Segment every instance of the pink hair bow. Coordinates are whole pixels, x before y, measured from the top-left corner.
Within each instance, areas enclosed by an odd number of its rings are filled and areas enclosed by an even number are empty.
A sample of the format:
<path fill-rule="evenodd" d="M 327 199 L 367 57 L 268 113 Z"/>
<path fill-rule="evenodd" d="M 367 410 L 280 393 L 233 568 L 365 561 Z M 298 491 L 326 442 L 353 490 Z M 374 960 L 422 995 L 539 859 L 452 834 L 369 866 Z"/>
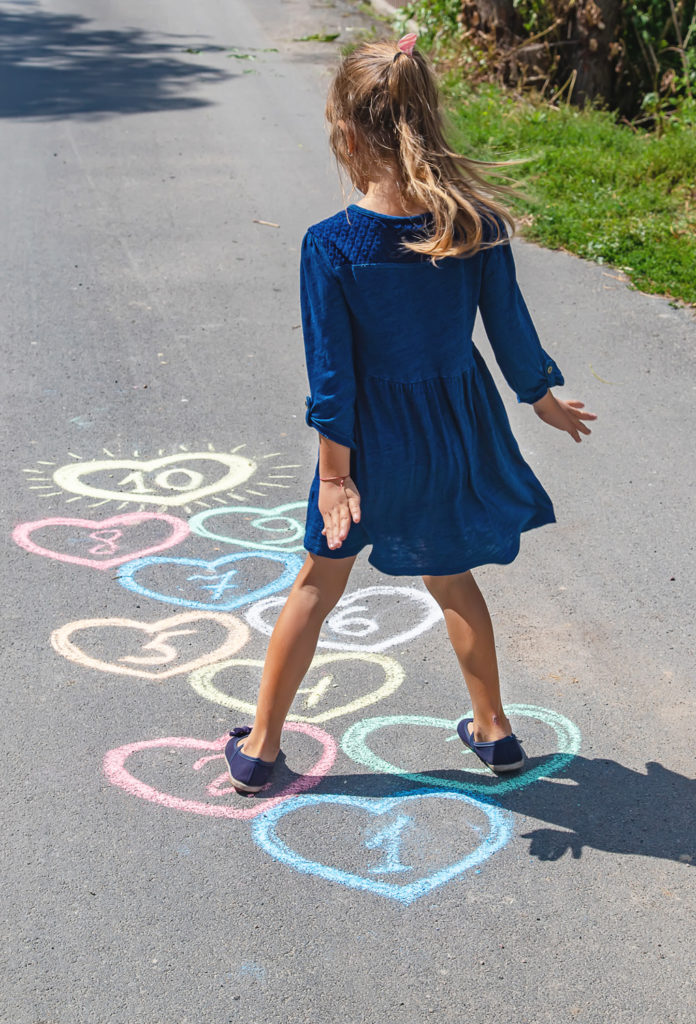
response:
<path fill-rule="evenodd" d="M 416 33 L 409 33 L 398 40 L 397 45 L 398 49 L 409 56 L 413 56 L 413 51 L 418 37 Z"/>

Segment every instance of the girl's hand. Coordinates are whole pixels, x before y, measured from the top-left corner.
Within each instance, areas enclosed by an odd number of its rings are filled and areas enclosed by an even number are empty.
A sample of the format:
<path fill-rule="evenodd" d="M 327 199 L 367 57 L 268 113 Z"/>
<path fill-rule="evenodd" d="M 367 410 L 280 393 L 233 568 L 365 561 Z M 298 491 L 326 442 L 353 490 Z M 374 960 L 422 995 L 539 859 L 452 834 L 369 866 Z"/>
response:
<path fill-rule="evenodd" d="M 348 535 L 351 521 L 356 523 L 360 521 L 360 495 L 351 477 L 346 475 L 342 488 L 337 481 L 320 482 L 318 506 L 325 524 L 321 534 L 325 536 L 330 549 L 339 548 Z"/>
<path fill-rule="evenodd" d="M 580 433 L 588 435 L 592 433 L 582 420 L 596 420 L 596 414 L 584 411 L 584 404 L 576 400 L 558 400 L 549 389 L 544 397 L 533 404 L 534 410 L 541 420 L 561 430 L 568 432 L 576 442 L 581 443 Z"/>

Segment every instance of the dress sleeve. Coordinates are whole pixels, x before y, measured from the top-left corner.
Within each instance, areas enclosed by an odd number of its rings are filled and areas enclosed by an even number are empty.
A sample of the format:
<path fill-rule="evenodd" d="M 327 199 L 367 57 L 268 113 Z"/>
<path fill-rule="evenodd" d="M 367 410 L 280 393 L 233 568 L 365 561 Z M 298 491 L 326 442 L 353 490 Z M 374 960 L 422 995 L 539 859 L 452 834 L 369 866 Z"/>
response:
<path fill-rule="evenodd" d="M 543 349 L 517 281 L 513 254 L 508 240 L 483 251 L 481 284 L 479 298 L 479 307 L 485 329 L 497 362 L 508 384 L 517 395 L 518 402 L 533 403 L 544 396 L 548 387 L 564 384 L 564 378 L 556 363 Z M 503 237 L 508 237 L 504 222 L 497 220 Z"/>
<path fill-rule="evenodd" d="M 327 438 L 347 447 L 354 448 L 354 411 L 356 392 L 353 356 L 353 339 L 350 315 L 340 283 L 325 252 L 310 230 L 305 234 L 302 244 L 300 270 L 300 292 L 303 333 L 310 393 L 306 400 L 306 422 Z"/>

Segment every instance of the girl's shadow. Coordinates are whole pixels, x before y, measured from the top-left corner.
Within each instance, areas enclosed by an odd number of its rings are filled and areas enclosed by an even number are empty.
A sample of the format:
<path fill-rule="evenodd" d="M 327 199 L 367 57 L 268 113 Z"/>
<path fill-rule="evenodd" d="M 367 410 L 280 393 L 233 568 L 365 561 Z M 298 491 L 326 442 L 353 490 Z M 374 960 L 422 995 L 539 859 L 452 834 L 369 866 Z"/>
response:
<path fill-rule="evenodd" d="M 569 850 L 574 858 L 580 858 L 584 846 L 619 854 L 638 854 L 696 865 L 696 781 L 672 771 L 655 762 L 647 762 L 646 773 L 627 768 L 612 760 L 577 756 L 561 773 L 534 782 L 525 787 L 500 795 L 495 794 L 496 779 L 490 775 L 490 790 L 487 794 L 471 793 L 478 799 L 488 800 L 519 815 L 540 820 L 553 826 L 524 832 L 520 836 L 531 840 L 530 854 L 544 861 L 558 860 Z M 389 797 L 401 792 L 423 788 L 423 784 L 398 776 L 374 774 L 345 774 L 324 777 L 311 793 L 324 796 Z M 284 764 L 264 797 L 270 798 L 298 777 Z M 445 782 L 466 782 L 466 775 L 462 772 L 423 769 L 423 773 Z M 527 771 L 532 770 L 541 761 L 533 758 L 528 760 Z M 475 775 L 476 785 L 485 784 L 485 775 Z M 522 781 L 524 772 L 515 777 Z"/>
<path fill-rule="evenodd" d="M 696 864 L 696 781 L 672 771 L 653 761 L 646 763 L 646 773 L 627 768 L 614 761 L 576 756 L 560 776 L 542 780 L 499 801 L 514 812 L 545 821 L 565 829 L 541 828 L 522 833 L 522 837 L 531 839 L 530 854 L 544 861 L 558 860 L 568 849 L 576 859 L 581 857 L 583 846 L 620 854 L 637 854 Z"/>

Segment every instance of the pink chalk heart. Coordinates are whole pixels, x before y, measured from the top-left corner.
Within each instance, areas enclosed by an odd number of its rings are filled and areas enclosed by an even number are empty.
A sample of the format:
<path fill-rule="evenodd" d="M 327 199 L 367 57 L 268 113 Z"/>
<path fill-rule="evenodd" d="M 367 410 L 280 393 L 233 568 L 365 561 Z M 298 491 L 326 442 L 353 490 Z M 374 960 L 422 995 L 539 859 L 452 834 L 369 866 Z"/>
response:
<path fill-rule="evenodd" d="M 12 538 L 19 546 L 32 553 L 57 560 L 103 570 L 109 569 L 129 561 L 165 550 L 179 543 L 189 535 L 190 529 L 186 521 L 167 514 L 147 512 L 132 512 L 100 520 L 93 520 L 64 517 L 56 517 L 20 524 L 13 530 Z M 73 536 L 66 537 L 66 542 L 79 544 L 95 557 L 89 558 L 45 547 L 39 544 L 34 538 L 38 531 L 52 528 L 69 528 Z M 143 524 L 164 523 L 169 531 L 161 540 L 143 547 L 137 547 L 137 539 L 134 535 Z"/>
<path fill-rule="evenodd" d="M 183 798 L 161 791 L 135 777 L 126 768 L 126 761 L 132 754 L 145 750 L 166 748 L 199 752 L 210 751 L 214 753 L 199 758 L 191 764 L 192 770 L 199 771 L 212 760 L 220 760 L 224 766 L 223 751 L 229 739 L 228 733 L 212 742 L 189 737 L 174 737 L 134 742 L 108 752 L 104 757 L 103 770 L 108 780 L 132 795 L 172 809 L 219 818 L 249 819 L 299 794 L 314 788 L 328 772 L 334 763 L 338 746 L 331 736 L 317 727 L 304 723 L 286 723 L 284 731 L 303 733 L 321 744 L 320 756 L 312 768 L 269 799 L 255 800 L 252 806 L 243 809 L 227 803 L 217 804 Z M 207 784 L 207 791 L 212 797 L 225 796 L 235 792 L 225 772 Z M 262 792 L 269 790 L 273 787 L 272 780 Z"/>

